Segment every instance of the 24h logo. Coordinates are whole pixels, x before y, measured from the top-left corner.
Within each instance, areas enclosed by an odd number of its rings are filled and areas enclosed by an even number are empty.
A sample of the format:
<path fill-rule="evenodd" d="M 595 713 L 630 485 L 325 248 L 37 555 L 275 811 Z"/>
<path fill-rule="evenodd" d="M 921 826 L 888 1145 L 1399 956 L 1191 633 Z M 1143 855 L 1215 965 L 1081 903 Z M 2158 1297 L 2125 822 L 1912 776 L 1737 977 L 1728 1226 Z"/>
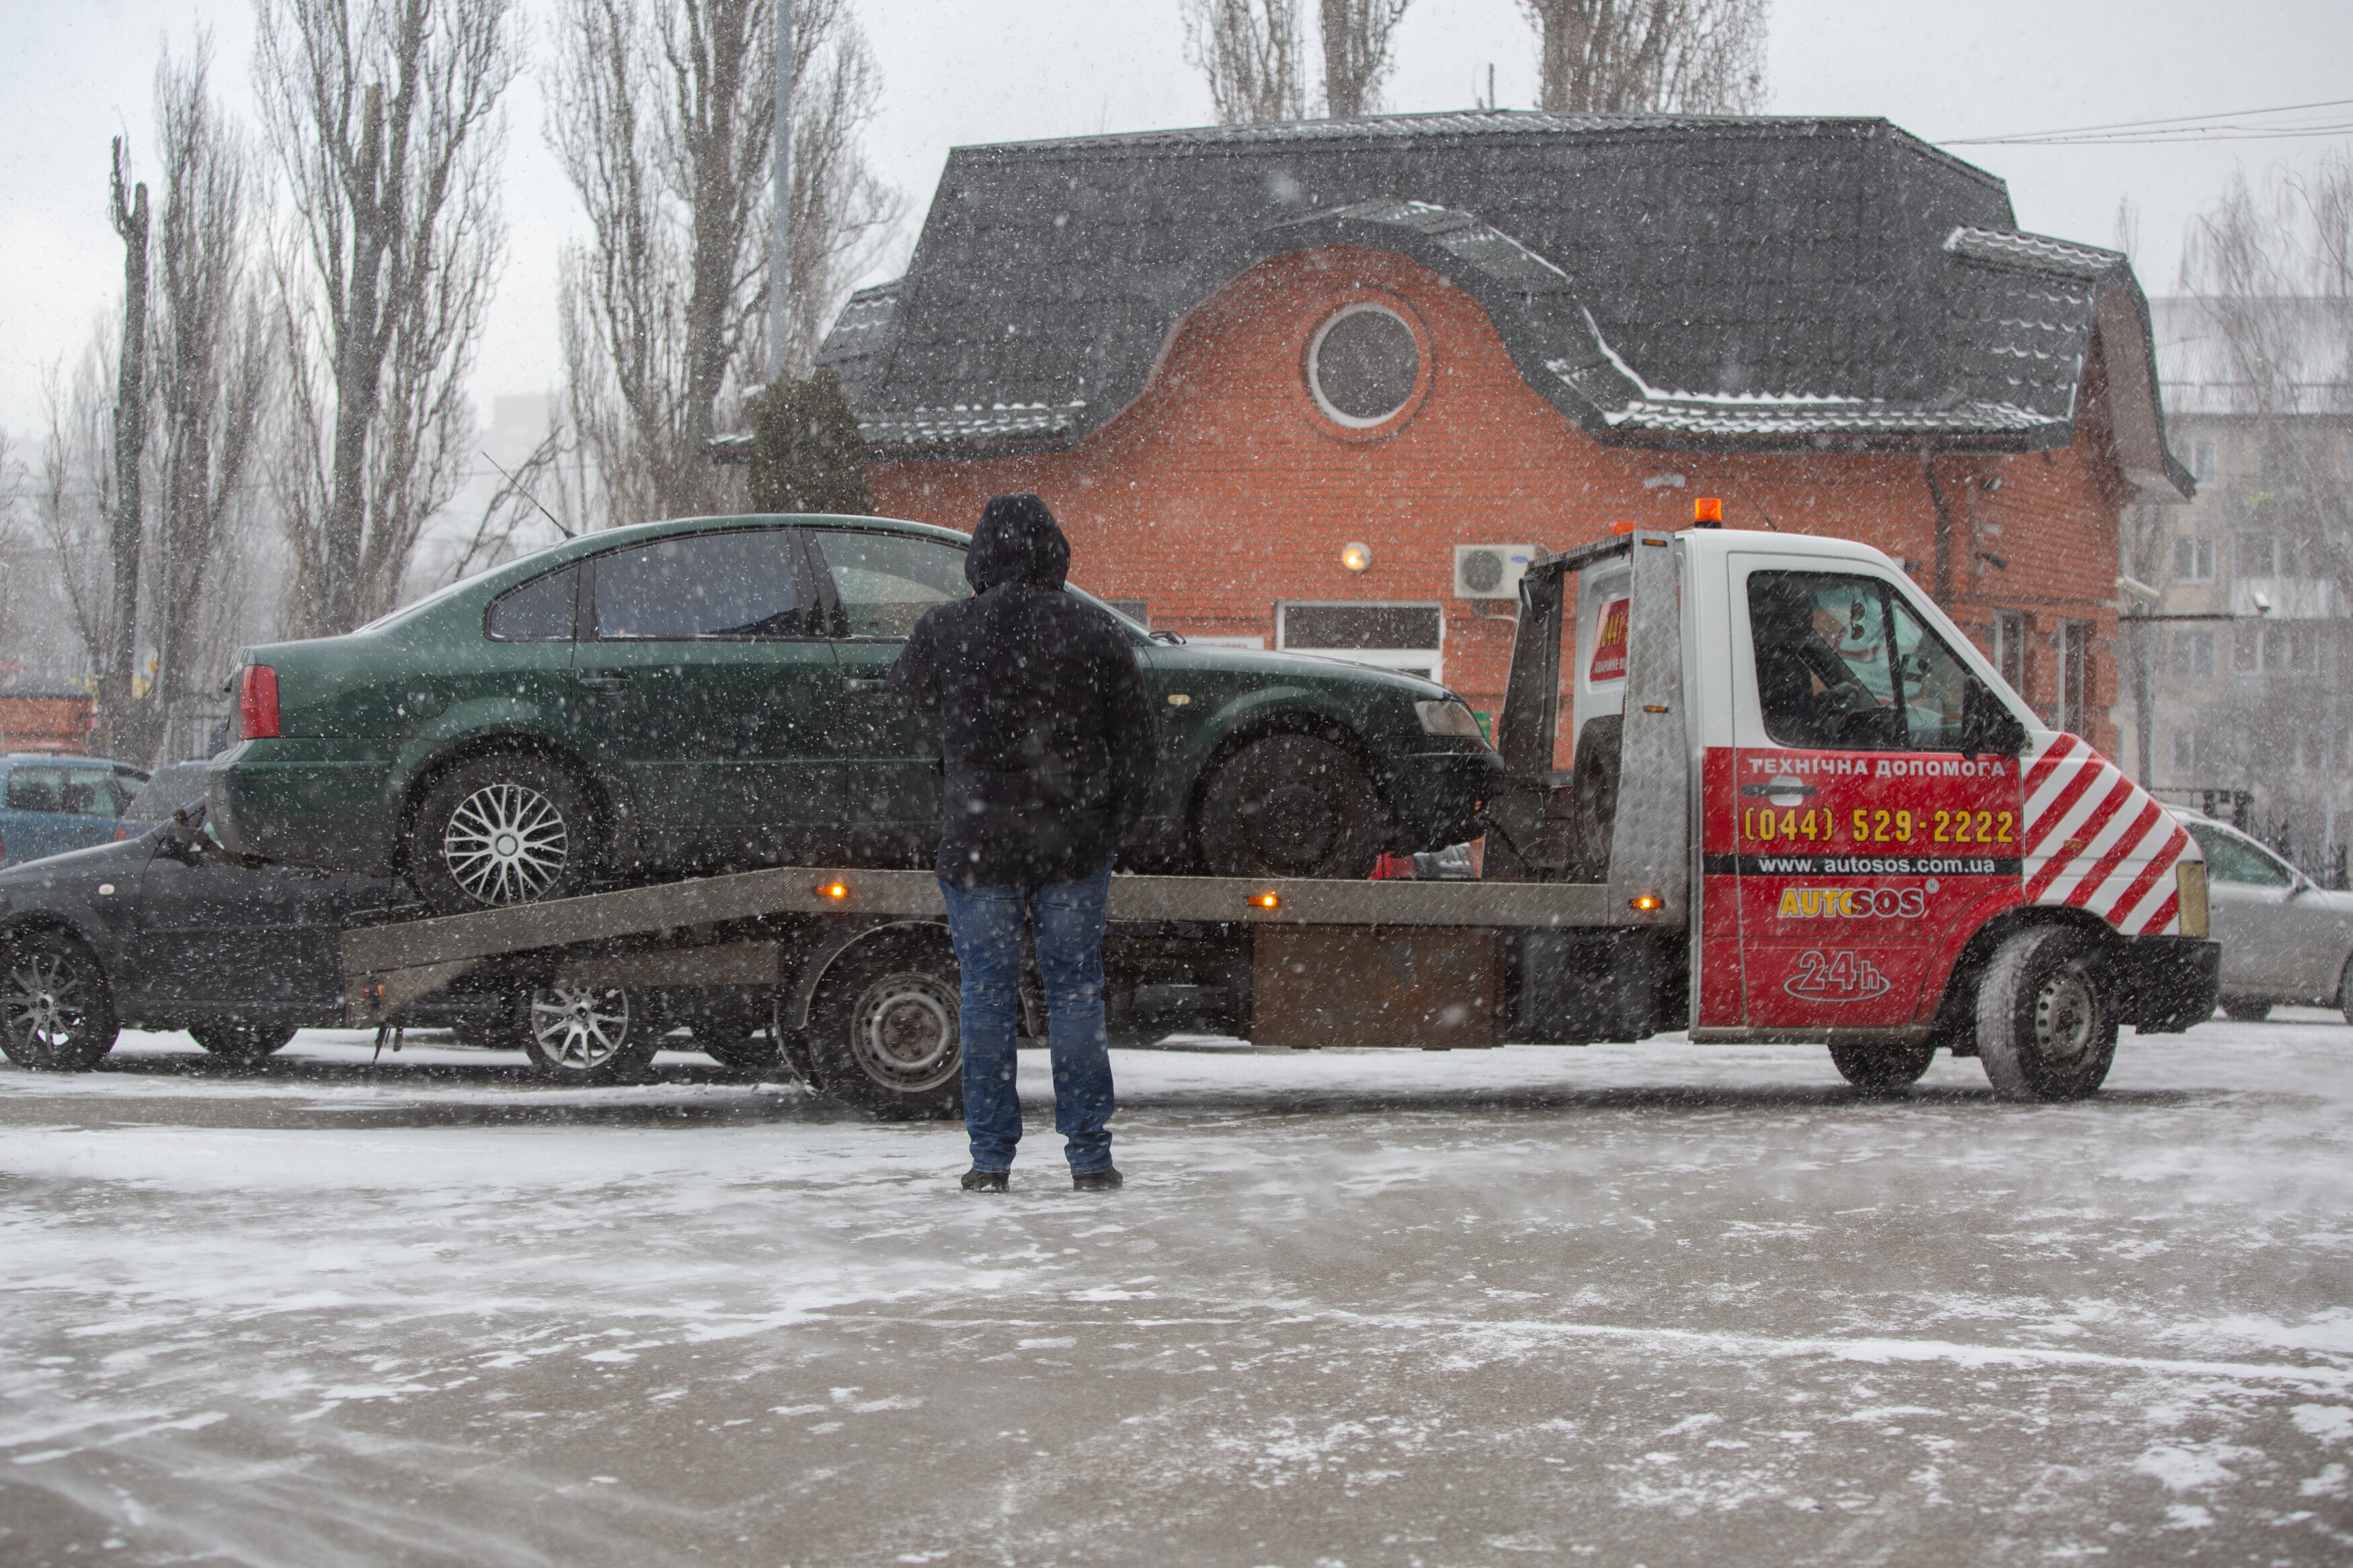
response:
<path fill-rule="evenodd" d="M 1892 984 L 1881 971 L 1865 957 L 1850 950 L 1829 952 L 1810 949 L 1797 957 L 1798 973 L 1784 981 L 1783 988 L 1790 994 L 1807 999 L 1842 1002 L 1868 999 L 1888 991 Z"/>

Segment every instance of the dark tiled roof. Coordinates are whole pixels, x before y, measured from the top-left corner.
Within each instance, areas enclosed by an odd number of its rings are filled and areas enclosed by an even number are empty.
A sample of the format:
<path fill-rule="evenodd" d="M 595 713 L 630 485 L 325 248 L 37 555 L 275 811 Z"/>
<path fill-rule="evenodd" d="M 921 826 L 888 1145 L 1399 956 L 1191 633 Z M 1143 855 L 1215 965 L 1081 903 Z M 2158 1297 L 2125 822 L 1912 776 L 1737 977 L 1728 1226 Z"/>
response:
<path fill-rule="evenodd" d="M 1337 242 L 1394 250 L 1430 267 L 1481 300 L 1530 384 L 1599 439 L 1645 445 L 2065 445 L 2103 299 L 2121 287 L 2147 315 L 2121 256 L 2016 231 L 2002 183 L 1879 120 L 1581 115 L 1493 111 L 1208 128 L 957 149 L 951 156 L 906 276 L 854 297 L 820 357 L 839 371 L 877 449 L 907 453 L 1083 439 L 1135 398 L 1180 316 L 1260 259 Z"/>

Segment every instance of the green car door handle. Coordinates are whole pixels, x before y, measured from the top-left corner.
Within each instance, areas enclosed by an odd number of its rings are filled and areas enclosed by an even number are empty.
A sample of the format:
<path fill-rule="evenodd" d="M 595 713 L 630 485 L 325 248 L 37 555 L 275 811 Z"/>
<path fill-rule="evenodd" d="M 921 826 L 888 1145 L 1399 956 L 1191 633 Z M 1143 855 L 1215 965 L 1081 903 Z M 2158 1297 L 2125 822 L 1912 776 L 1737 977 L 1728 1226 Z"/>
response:
<path fill-rule="evenodd" d="M 615 670 L 584 671 L 578 678 L 578 683 L 587 689 L 607 692 L 619 691 L 628 684 L 629 677 L 626 672 Z"/>

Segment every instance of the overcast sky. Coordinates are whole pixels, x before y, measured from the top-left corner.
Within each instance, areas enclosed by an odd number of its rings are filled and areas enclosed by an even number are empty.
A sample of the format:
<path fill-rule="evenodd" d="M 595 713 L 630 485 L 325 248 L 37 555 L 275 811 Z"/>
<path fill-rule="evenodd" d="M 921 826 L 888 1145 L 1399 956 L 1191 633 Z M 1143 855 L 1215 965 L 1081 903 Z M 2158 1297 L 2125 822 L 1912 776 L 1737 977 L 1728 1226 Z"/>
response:
<path fill-rule="evenodd" d="M 2340 0 L 2276 0 L 2221 7 L 2206 0 L 1979 0 L 1933 6 L 1884 0 L 1775 0 L 1771 29 L 1771 112 L 1883 116 L 1933 142 L 2346 98 L 2353 8 Z M 30 447 L 50 366 L 69 376 L 98 318 L 119 309 L 121 261 L 105 206 L 109 138 L 125 132 L 143 167 L 152 170 L 151 79 L 160 47 L 185 47 L 200 25 L 214 33 L 219 86 L 249 125 L 252 11 L 243 0 L 0 0 L 7 45 L 0 67 L 0 425 Z M 909 207 L 886 277 L 911 247 L 947 149 L 958 144 L 1203 123 L 1211 117 L 1208 93 L 1183 58 L 1177 0 L 858 0 L 881 69 L 885 94 L 869 151 Z M 2138 270 L 2152 294 L 2174 288 L 2184 226 L 2234 171 L 2306 165 L 2343 139 L 2156 146 L 1957 149 L 2007 181 L 2022 227 L 2101 245 L 2115 244 L 2120 199 L 2139 208 Z M 510 254 L 476 378 L 477 400 L 557 384 L 554 290 L 557 247 L 578 228 L 575 208 L 545 149 L 536 80 L 528 70 L 508 99 Z M 1468 107 L 1493 77 L 1504 107 L 1534 105 L 1533 37 L 1516 0 L 1417 0 L 1397 36 L 1398 63 L 1383 106 L 1404 111 Z M 533 52 L 542 54 L 560 0 L 527 0 Z"/>

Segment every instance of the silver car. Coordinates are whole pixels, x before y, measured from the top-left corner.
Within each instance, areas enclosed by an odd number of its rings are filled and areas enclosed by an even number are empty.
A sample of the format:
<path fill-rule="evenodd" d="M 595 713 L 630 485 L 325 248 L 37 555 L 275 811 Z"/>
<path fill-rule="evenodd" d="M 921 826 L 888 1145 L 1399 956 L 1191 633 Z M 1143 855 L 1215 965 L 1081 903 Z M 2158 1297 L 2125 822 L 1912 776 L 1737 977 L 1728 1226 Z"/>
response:
<path fill-rule="evenodd" d="M 2204 851 L 2212 935 L 2221 944 L 2221 1005 L 2233 1019 L 2261 1019 L 2277 1004 L 2338 1005 L 2353 1020 L 2353 892 L 2326 890 L 2249 836 L 2192 810 L 2175 808 L 2173 814 Z"/>

